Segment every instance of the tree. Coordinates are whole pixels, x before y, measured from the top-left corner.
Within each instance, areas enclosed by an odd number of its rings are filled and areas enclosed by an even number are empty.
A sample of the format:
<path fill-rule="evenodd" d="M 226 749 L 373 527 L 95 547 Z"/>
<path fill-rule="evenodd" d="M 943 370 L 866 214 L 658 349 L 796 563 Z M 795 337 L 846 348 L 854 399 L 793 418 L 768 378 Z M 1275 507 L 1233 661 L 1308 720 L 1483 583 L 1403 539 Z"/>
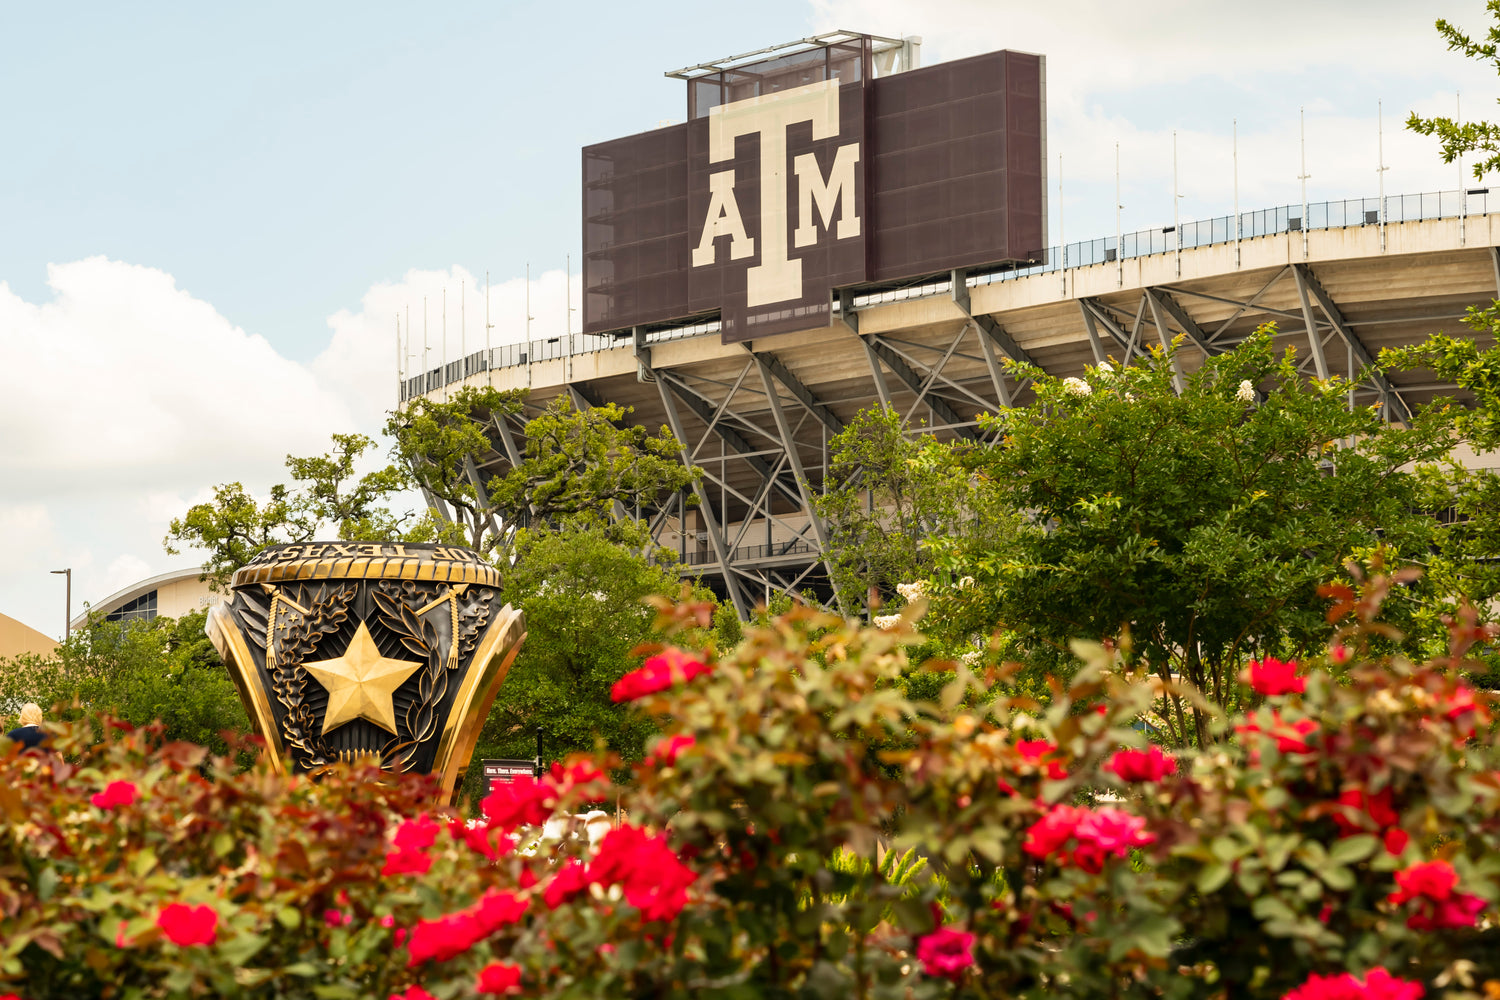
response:
<path fill-rule="evenodd" d="M 262 505 L 238 481 L 214 487 L 214 501 L 193 505 L 183 517 L 171 520 L 163 546 L 169 554 L 178 554 L 181 547 L 205 550 L 204 574 L 213 590 L 223 590 L 234 572 L 272 544 L 311 541 L 321 530 L 333 529 L 341 540 L 395 539 L 414 542 L 436 540 L 441 530 L 429 512 L 394 515 L 386 505 L 392 496 L 410 485 L 409 477 L 394 463 L 356 478 L 354 466 L 376 442 L 361 434 L 333 434 L 333 450 L 321 456 L 304 458 L 287 455 L 286 463 L 296 487 L 279 484 L 270 487 L 269 499 Z"/>
<path fill-rule="evenodd" d="M 1016 367 L 1037 386 L 1035 403 L 1003 412 L 986 423 L 997 439 L 969 459 L 1003 505 L 1026 515 L 1027 524 L 1001 549 L 983 553 L 940 539 L 933 543 L 946 578 L 973 576 L 963 598 L 988 603 L 989 618 L 1036 652 L 1065 657 L 1070 640 L 1127 632 L 1137 655 L 1166 684 L 1183 677 L 1226 709 L 1238 703 L 1237 673 L 1250 654 L 1305 655 L 1327 637 L 1317 586 L 1340 573 L 1344 560 L 1382 548 L 1400 558 L 1426 554 L 1438 524 L 1423 508 L 1424 487 L 1411 465 L 1435 461 L 1451 448 L 1451 412 L 1442 404 L 1421 412 L 1409 428 L 1386 425 L 1376 407 L 1350 407 L 1346 381 L 1303 379 L 1291 352 L 1273 355 L 1270 328 L 1262 328 L 1237 348 L 1209 359 L 1176 390 L 1173 355 L 1159 350 L 1122 370 L 1101 364 L 1084 378 L 1057 379 L 1026 365 Z M 1204 744 L 1209 740 L 1208 716 L 1174 698 L 1166 720 L 1175 741 Z"/>
<path fill-rule="evenodd" d="M 654 437 L 642 427 L 622 425 L 629 411 L 613 404 L 576 410 L 565 396 L 552 400 L 541 413 L 527 422 L 519 463 L 484 482 L 477 466 L 491 450 L 490 429 L 523 407 L 525 393 L 464 386 L 446 402 L 421 397 L 404 410 L 393 413 L 385 428 L 397 454 L 430 497 L 445 507 L 464 543 L 504 567 L 514 554 L 518 528 L 532 523 L 559 527 L 607 522 L 617 512 L 631 513 L 689 485 L 696 474 L 679 464 L 677 442 L 666 429 Z"/>
<path fill-rule="evenodd" d="M 133 725 L 145 725 L 159 719 L 166 725 L 166 738 L 197 743 L 225 752 L 224 731 L 246 733 L 250 723 L 228 674 L 204 632 L 205 612 L 194 612 L 175 619 L 165 617 L 125 622 L 93 621 L 72 633 L 51 657 L 23 656 L 4 664 L 0 672 L 0 703 L 13 707 L 30 700 L 49 708 L 69 705 L 64 714 L 110 710 Z"/>
<path fill-rule="evenodd" d="M 656 730 L 649 720 L 612 702 L 611 686 L 641 659 L 635 651 L 641 644 L 661 640 L 648 598 L 678 596 L 682 589 L 670 552 L 650 546 L 645 526 L 636 521 L 633 538 L 620 539 L 597 524 L 526 533 L 518 546 L 516 562 L 506 581 L 505 599 L 526 612 L 527 638 L 504 683 L 480 737 L 475 756 L 526 758 L 534 754 L 535 731 L 541 730 L 545 754 L 554 760 L 576 751 L 592 751 L 598 739 L 626 760 L 640 760 L 646 739 Z M 480 791 L 477 764 L 464 790 L 473 797 Z"/>
<path fill-rule="evenodd" d="M 1476 152 L 1483 154 L 1472 162 L 1472 173 L 1476 180 L 1500 167 L 1500 124 L 1483 121 L 1463 123 L 1454 118 L 1442 117 L 1423 118 L 1412 111 L 1405 126 L 1418 134 L 1438 137 L 1444 163 L 1451 163 L 1464 154 Z M 1485 41 L 1476 42 L 1471 36 L 1443 18 L 1435 22 L 1436 29 L 1445 40 L 1450 51 L 1460 51 L 1467 58 L 1491 62 L 1500 72 L 1500 0 L 1487 0 L 1486 9 L 1494 22 L 1487 30 Z"/>
<path fill-rule="evenodd" d="M 900 585 L 929 578 L 937 567 L 928 540 L 939 537 L 962 538 L 965 544 L 998 550 L 1016 527 L 1016 515 L 994 502 L 995 496 L 965 463 L 967 444 L 942 444 L 929 434 L 906 435 L 898 414 L 890 407 L 875 407 L 859 412 L 843 431 L 830 440 L 831 478 L 837 485 L 813 501 L 816 512 L 829 523 L 828 555 L 837 589 L 852 606 L 891 602 Z"/>

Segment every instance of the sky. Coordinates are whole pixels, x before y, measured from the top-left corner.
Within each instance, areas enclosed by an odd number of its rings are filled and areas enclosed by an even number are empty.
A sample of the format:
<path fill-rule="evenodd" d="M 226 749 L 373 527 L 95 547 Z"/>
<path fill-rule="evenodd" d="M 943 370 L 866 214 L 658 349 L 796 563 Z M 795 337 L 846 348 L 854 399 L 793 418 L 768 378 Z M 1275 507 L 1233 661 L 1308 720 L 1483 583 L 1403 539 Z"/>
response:
<path fill-rule="evenodd" d="M 398 316 L 420 341 L 424 296 L 432 359 L 483 346 L 486 275 L 492 344 L 525 339 L 528 289 L 533 338 L 577 328 L 581 146 L 683 119 L 686 90 L 663 71 L 838 28 L 921 38 L 924 65 L 1007 47 L 1047 55 L 1050 239 L 1082 240 L 1114 233 L 1117 142 L 1123 230 L 1171 224 L 1174 180 L 1180 220 L 1230 214 L 1236 185 L 1242 210 L 1301 202 L 1303 172 L 1309 201 L 1376 195 L 1381 120 L 1387 194 L 1456 188 L 1459 168 L 1441 163 L 1433 142 L 1402 130 L 1408 112 L 1498 118 L 1496 71 L 1448 52 L 1431 25 L 1440 16 L 1481 34 L 1488 23 L 1480 0 L 1142 1 L 760 0 L 752 6 L 669 3 L 26 4 L 0 0 L 0 93 L 6 93 L 0 154 L 0 611 L 54 635 L 62 629 L 62 567 L 74 569 L 74 611 L 142 578 L 196 562 L 162 551 L 166 524 L 223 482 L 239 481 L 258 494 L 285 478 L 285 455 L 322 453 L 334 431 L 377 433 L 395 398 Z"/>

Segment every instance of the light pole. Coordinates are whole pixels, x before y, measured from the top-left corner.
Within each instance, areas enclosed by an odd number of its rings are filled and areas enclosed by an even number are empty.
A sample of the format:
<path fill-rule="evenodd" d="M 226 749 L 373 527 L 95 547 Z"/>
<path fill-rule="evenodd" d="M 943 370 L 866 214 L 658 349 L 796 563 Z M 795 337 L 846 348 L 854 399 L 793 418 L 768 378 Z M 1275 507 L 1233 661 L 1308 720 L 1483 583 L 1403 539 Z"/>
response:
<path fill-rule="evenodd" d="M 50 571 L 54 575 L 65 575 L 66 584 L 65 597 L 65 630 L 61 637 L 65 642 L 71 631 L 71 567 L 66 569 Z"/>

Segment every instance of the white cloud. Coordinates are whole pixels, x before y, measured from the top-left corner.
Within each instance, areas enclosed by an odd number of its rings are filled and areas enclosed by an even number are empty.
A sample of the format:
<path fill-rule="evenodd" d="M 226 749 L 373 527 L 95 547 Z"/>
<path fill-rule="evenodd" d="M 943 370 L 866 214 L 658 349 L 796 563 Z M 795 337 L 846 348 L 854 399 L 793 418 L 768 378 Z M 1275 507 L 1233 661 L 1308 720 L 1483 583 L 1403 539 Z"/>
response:
<path fill-rule="evenodd" d="M 0 542 L 7 554 L 0 576 L 0 611 L 36 626 L 62 619 L 62 583 L 48 572 L 65 566 L 74 569 L 74 611 L 149 575 L 194 565 L 201 555 L 166 556 L 161 543 L 171 519 L 211 497 L 213 485 L 236 480 L 261 499 L 272 483 L 286 481 L 285 455 L 322 453 L 334 432 L 360 431 L 376 438 L 395 399 L 396 316 L 411 311 L 415 354 L 420 354 L 422 296 L 428 296 L 430 364 L 443 360 L 442 298 L 447 289 L 449 360 L 484 347 L 484 282 L 462 269 L 408 272 L 400 281 L 375 284 L 363 295 L 358 312 L 342 309 L 327 320 L 332 334 L 327 348 L 308 366 L 284 358 L 261 337 L 237 327 L 162 271 L 100 258 L 49 266 L 50 300 L 28 303 L 0 282 L 0 364 L 11 377 L 0 401 Z M 493 284 L 490 295 L 491 343 L 498 346 L 526 336 L 526 280 L 519 277 Z M 558 269 L 531 281 L 531 334 L 537 340 L 564 331 L 567 277 Z M 579 278 L 571 279 L 574 305 L 579 303 Z M 383 448 L 366 463 L 384 461 Z"/>
<path fill-rule="evenodd" d="M 812 0 L 819 29 L 854 26 L 884 34 L 921 35 L 924 66 L 1002 48 L 1044 53 L 1047 59 L 1049 241 L 1058 240 L 1058 155 L 1062 155 L 1067 240 L 1094 238 L 1114 233 L 1115 142 L 1120 144 L 1123 228 L 1126 232 L 1168 224 L 1173 216 L 1172 135 L 1177 131 L 1179 211 L 1183 219 L 1229 215 L 1235 202 L 1231 120 L 1239 119 L 1239 201 L 1242 211 L 1297 203 L 1301 198 L 1298 107 L 1306 107 L 1308 200 L 1373 197 L 1379 188 L 1376 101 L 1384 100 L 1385 191 L 1390 194 L 1451 190 L 1460 184 L 1457 168 L 1441 164 L 1434 141 L 1404 131 L 1406 113 L 1452 115 L 1457 90 L 1462 90 L 1467 114 L 1493 117 L 1494 70 L 1449 52 L 1433 28 L 1435 18 L 1447 17 L 1482 35 L 1486 23 L 1479 4 L 1462 11 L 1446 0 L 1334 0 L 1313 4 L 1291 0 L 1238 4 L 1160 0 L 1126 4 L 1103 0 L 1071 0 L 1049 5 L 998 3 L 991 0 L 933 0 L 917 6 L 901 0 Z"/>
<path fill-rule="evenodd" d="M 329 345 L 310 365 L 321 384 L 335 390 L 353 409 L 361 427 L 378 427 L 396 401 L 396 364 L 410 376 L 491 347 L 523 341 L 527 338 L 527 282 L 524 276 L 491 283 L 486 303 L 485 277 L 456 266 L 444 271 L 409 270 L 399 282 L 375 284 L 363 295 L 358 313 L 343 309 L 327 319 L 332 335 Z M 530 283 L 530 337 L 535 341 L 580 328 L 581 276 L 557 269 L 534 276 Z M 568 318 L 564 301 L 570 296 L 574 311 Z"/>

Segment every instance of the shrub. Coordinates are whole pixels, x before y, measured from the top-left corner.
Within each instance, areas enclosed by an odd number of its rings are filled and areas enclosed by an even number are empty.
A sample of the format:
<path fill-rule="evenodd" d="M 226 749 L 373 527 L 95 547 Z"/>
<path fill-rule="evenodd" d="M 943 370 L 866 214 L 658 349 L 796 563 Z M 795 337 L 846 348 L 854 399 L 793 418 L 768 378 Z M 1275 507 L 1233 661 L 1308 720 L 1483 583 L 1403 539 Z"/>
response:
<path fill-rule="evenodd" d="M 1133 724 L 1154 695 L 1106 646 L 1077 646 L 1081 665 L 1046 705 L 994 692 L 1007 667 L 976 674 L 959 665 L 934 701 L 913 700 L 902 683 L 911 628 L 872 629 L 800 608 L 751 629 L 731 655 L 676 649 L 648 658 L 639 677 L 615 689 L 665 730 L 621 785 L 608 778 L 618 758 L 575 756 L 542 778 L 502 786 L 468 823 L 433 805 L 429 779 L 336 768 L 315 779 L 248 770 L 147 729 L 108 724 L 104 742 L 89 744 L 86 727 L 60 729 L 52 751 L 0 757 L 0 970 L 24 996 L 460 997 L 473 995 L 695 997 L 1417 997 L 1425 990 L 1472 998 L 1500 990 L 1500 962 L 1493 947 L 1500 795 L 1487 696 L 1463 683 L 1466 651 L 1490 634 L 1467 620 L 1452 621 L 1450 654 L 1429 664 L 1366 655 L 1389 631 L 1374 620 L 1387 580 L 1332 595 L 1339 676 L 1310 665 L 1261 664 L 1245 675 L 1246 715 L 1215 719 L 1209 749 L 1173 756 L 1147 746 Z M 711 607 L 666 607 L 661 627 L 687 636 L 708 625 Z M 592 844 L 572 817 L 600 801 L 619 818 Z"/>

